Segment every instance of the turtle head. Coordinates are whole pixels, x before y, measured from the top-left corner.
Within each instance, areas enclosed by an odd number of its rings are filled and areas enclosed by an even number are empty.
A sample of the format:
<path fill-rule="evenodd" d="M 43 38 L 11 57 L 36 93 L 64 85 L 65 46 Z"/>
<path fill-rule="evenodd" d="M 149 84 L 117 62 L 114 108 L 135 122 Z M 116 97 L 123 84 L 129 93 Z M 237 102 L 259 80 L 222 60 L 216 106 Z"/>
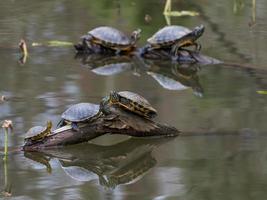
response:
<path fill-rule="evenodd" d="M 110 94 L 109 101 L 112 103 L 120 101 L 119 100 L 119 94 L 117 92 L 113 91 L 111 91 Z"/>
<path fill-rule="evenodd" d="M 134 44 L 138 41 L 141 35 L 141 29 L 136 29 L 138 30 L 133 31 L 131 35 L 131 43 Z"/>
<path fill-rule="evenodd" d="M 205 29 L 204 25 L 200 25 L 200 26 L 195 27 L 193 31 L 193 33 L 196 39 L 200 37 L 204 32 Z"/>
<path fill-rule="evenodd" d="M 119 96 L 117 92 L 113 91 L 112 92 L 111 90 L 110 95 L 107 96 L 102 99 L 100 103 L 100 111 L 103 113 L 108 114 L 110 113 L 109 109 L 110 111 L 110 107 L 111 105 L 119 100 Z"/>
<path fill-rule="evenodd" d="M 104 113 L 106 113 L 105 110 L 106 112 L 106 107 L 109 101 L 109 97 L 107 96 L 103 98 L 100 103 L 100 107 L 99 110 Z"/>
<path fill-rule="evenodd" d="M 49 120 L 47 122 L 47 129 L 50 130 L 51 130 L 52 126 L 52 122 L 53 121 Z"/>

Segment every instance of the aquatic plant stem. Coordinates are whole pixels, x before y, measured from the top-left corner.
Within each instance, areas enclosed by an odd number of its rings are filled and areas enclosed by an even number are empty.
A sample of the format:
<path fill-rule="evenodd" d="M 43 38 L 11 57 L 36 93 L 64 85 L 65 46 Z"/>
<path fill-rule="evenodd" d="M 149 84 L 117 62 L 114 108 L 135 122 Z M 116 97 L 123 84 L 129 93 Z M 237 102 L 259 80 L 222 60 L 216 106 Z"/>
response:
<path fill-rule="evenodd" d="M 7 160 L 8 148 L 8 129 L 6 128 L 4 128 L 5 139 L 4 140 L 4 156 L 3 160 L 6 161 Z"/>
<path fill-rule="evenodd" d="M 8 179 L 7 170 L 7 159 L 3 159 L 4 161 L 4 183 L 6 189 Z"/>
<path fill-rule="evenodd" d="M 256 0 L 252 0 L 252 20 L 254 24 L 256 21 Z"/>
<path fill-rule="evenodd" d="M 169 12 L 171 11 L 171 0 L 166 0 L 165 6 L 163 14 L 165 15 Z"/>

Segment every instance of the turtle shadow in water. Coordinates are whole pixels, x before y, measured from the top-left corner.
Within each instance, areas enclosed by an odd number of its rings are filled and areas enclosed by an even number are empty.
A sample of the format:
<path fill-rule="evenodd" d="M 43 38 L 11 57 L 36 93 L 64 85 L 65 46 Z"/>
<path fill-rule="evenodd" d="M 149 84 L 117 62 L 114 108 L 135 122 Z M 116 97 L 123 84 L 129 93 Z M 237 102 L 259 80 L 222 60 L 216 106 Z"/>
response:
<path fill-rule="evenodd" d="M 175 91 L 183 90 L 188 88 L 192 88 L 193 92 L 196 96 L 203 97 L 203 89 L 199 81 L 198 73 L 202 65 L 198 62 L 181 62 L 171 61 L 167 59 L 166 60 L 154 59 L 144 59 L 137 55 L 133 56 L 108 56 L 97 54 L 85 55 L 87 54 L 79 54 L 75 56 L 81 63 L 84 66 L 90 69 L 94 73 L 98 75 L 104 76 L 108 76 L 117 75 L 127 71 L 127 72 L 131 71 L 133 75 L 140 76 L 147 74 L 157 81 L 164 89 L 171 90 L 177 90 Z M 212 58 L 207 57 L 199 54 L 194 55 L 201 61 L 203 65 L 208 64 L 214 63 Z M 185 54 L 188 56 L 190 54 Z"/>
<path fill-rule="evenodd" d="M 217 59 L 204 55 L 197 51 L 184 49 L 180 49 L 177 53 L 177 57 L 173 57 L 171 52 L 171 48 L 160 49 L 152 50 L 148 52 L 144 52 L 144 49 L 145 47 L 139 49 L 139 53 L 144 59 L 155 60 L 167 60 L 175 62 L 182 64 L 197 64 L 201 65 L 218 64 L 223 63 L 223 62 Z"/>
<path fill-rule="evenodd" d="M 156 82 L 160 84 L 164 89 L 176 91 L 184 90 L 190 88 L 193 90 L 193 94 L 199 97 L 202 97 L 204 93 L 204 90 L 199 80 L 199 78 L 198 74 L 201 69 L 200 65 L 196 63 L 192 64 L 186 64 L 174 63 L 170 61 L 165 61 L 147 60 L 146 62 L 147 68 L 146 73 L 156 80 Z"/>
<path fill-rule="evenodd" d="M 135 59 L 130 56 L 117 56 L 111 55 L 91 54 L 76 54 L 75 59 L 79 61 L 82 65 L 83 66 L 89 69 L 94 73 L 98 75 L 105 76 L 107 76 L 116 75 L 126 71 L 135 71 L 136 68 Z"/>
<path fill-rule="evenodd" d="M 52 169 L 49 161 L 54 158 L 58 160 L 61 167 L 68 176 L 77 181 L 86 182 L 90 181 L 94 182 L 98 180 L 98 183 L 104 187 L 111 188 L 113 189 L 119 185 L 131 184 L 139 180 L 152 168 L 156 165 L 157 161 L 153 156 L 152 153 L 155 149 L 173 139 L 174 138 L 156 139 L 142 139 L 132 138 L 114 145 L 106 146 L 91 144 L 82 144 L 59 149 L 50 150 L 46 150 L 42 152 L 25 152 L 24 156 L 46 166 L 47 172 L 51 173 Z"/>

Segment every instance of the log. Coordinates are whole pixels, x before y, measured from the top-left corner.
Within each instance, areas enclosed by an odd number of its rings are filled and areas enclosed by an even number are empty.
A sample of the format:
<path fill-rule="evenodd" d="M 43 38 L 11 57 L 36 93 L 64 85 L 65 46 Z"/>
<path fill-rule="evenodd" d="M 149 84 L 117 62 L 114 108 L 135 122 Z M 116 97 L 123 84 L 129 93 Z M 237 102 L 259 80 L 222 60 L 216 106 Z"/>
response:
<path fill-rule="evenodd" d="M 30 142 L 26 144 L 22 147 L 24 151 L 38 151 L 43 149 L 59 147 L 61 146 L 75 144 L 86 142 L 100 136 L 107 134 L 118 134 L 136 137 L 173 137 L 179 135 L 179 131 L 175 128 L 165 124 L 162 124 L 130 114 L 124 115 L 103 115 L 98 118 L 92 122 L 85 123 L 79 126 L 79 130 L 73 130 L 69 124 L 56 130 L 52 132 L 52 134 L 46 137 L 41 141 Z M 134 127 L 131 123 L 131 118 L 134 123 L 140 123 L 142 127 L 150 127 L 142 129 Z"/>

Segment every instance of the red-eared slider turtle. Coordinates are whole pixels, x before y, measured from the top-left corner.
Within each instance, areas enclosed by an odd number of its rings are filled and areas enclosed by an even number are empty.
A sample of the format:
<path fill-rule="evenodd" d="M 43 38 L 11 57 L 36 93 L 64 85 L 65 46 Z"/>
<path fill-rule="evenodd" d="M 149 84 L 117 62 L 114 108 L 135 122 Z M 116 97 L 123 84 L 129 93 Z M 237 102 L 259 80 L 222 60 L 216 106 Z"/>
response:
<path fill-rule="evenodd" d="M 103 112 L 107 111 L 106 106 L 115 105 L 117 105 L 125 109 L 141 116 L 149 119 L 154 118 L 157 114 L 157 112 L 146 99 L 139 95 L 135 93 L 127 91 L 123 91 L 119 92 L 112 91 L 108 96 L 103 99 L 100 105 L 101 109 L 102 113 Z"/>
<path fill-rule="evenodd" d="M 105 26 L 101 26 L 94 29 L 88 32 L 89 33 L 81 38 L 85 40 L 91 44 L 97 44 L 107 49 L 115 50 L 116 54 L 120 54 L 122 52 L 129 52 L 135 49 L 135 45 L 138 40 L 140 37 L 141 30 L 139 29 L 133 31 L 130 37 L 130 38 L 122 32 L 112 27 Z"/>
<path fill-rule="evenodd" d="M 51 134 L 52 124 L 52 122 L 50 121 L 48 121 L 46 127 L 41 126 L 37 126 L 30 128 L 26 134 L 25 139 L 26 144 L 28 142 L 43 140 L 46 136 L 47 136 Z"/>
<path fill-rule="evenodd" d="M 143 53 L 153 50 L 165 48 L 171 48 L 172 55 L 176 56 L 179 48 L 193 45 L 195 46 L 197 51 L 201 50 L 201 45 L 195 42 L 203 33 L 205 29 L 203 25 L 198 26 L 191 30 L 187 28 L 182 26 L 173 25 L 171 26 L 166 26 L 155 33 L 152 37 L 147 40 L 148 44 L 143 50 L 144 51 Z"/>
<path fill-rule="evenodd" d="M 96 118 L 99 111 L 99 105 L 90 103 L 80 103 L 73 105 L 66 110 L 61 116 L 62 118 L 60 122 L 58 123 L 57 127 L 60 127 L 70 124 L 74 130 L 79 130 L 78 125 L 78 123 L 85 122 L 89 122 Z"/>

